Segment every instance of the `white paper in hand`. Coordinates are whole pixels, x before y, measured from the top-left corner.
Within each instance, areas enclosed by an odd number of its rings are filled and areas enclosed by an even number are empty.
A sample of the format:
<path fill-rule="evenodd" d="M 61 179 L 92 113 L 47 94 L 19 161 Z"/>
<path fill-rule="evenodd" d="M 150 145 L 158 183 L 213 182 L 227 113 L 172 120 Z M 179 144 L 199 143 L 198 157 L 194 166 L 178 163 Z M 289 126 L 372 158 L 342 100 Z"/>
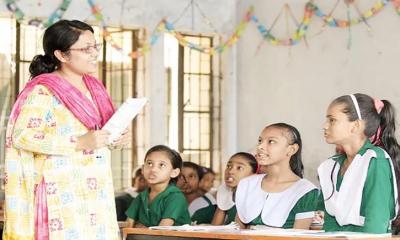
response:
<path fill-rule="evenodd" d="M 102 129 L 109 131 L 111 133 L 109 137 L 109 143 L 111 143 L 121 135 L 124 130 L 128 127 L 131 122 L 144 106 L 147 102 L 147 98 L 128 98 L 117 110 L 113 115 L 107 122 Z"/>

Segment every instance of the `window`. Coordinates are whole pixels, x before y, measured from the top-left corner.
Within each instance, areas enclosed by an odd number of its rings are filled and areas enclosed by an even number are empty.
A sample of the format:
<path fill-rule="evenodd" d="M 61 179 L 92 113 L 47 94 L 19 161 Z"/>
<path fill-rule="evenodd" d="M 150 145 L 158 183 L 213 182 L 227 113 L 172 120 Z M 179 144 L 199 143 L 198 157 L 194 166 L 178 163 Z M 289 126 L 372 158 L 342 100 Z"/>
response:
<path fill-rule="evenodd" d="M 169 138 L 171 146 L 175 146 L 184 155 L 184 160 L 194 162 L 206 167 L 210 167 L 218 172 L 220 167 L 220 87 L 219 60 L 218 56 L 211 56 L 185 46 L 178 45 L 177 40 L 166 34 L 165 45 L 166 43 L 166 63 L 169 82 L 170 100 L 169 102 L 170 106 Z M 209 36 L 184 35 L 187 41 L 205 47 L 212 47 L 216 39 Z"/>
<path fill-rule="evenodd" d="M 143 97 L 144 93 L 144 57 L 137 59 L 133 59 L 120 53 L 117 49 L 113 48 L 103 40 L 103 60 L 101 64 L 101 75 L 116 108 L 123 103 L 129 97 Z M 138 165 L 141 160 L 145 150 L 144 137 L 145 116 L 142 111 L 134 120 L 132 128 L 132 147 L 121 150 L 112 150 L 112 168 L 113 172 L 115 189 L 121 189 L 130 186 L 131 182 L 131 176 L 132 172 Z M 122 48 L 124 53 L 128 53 L 135 50 L 139 47 L 139 41 L 144 37 L 144 32 L 139 30 L 131 30 L 115 28 L 110 28 L 109 31 L 112 38 L 117 45 Z"/>
<path fill-rule="evenodd" d="M 11 107 L 17 95 L 29 79 L 29 64 L 33 57 L 38 54 L 42 54 L 42 38 L 44 30 L 36 27 L 17 23 L 13 18 L 0 18 L 0 28 L 4 35 L 0 40 L 0 90 L 1 122 L 0 129 L 1 133 L 0 144 L 0 166 L 4 165 L 4 147 L 6 126 Z M 96 40 L 103 41 L 103 48 L 100 52 L 99 57 L 99 68 L 98 75 L 106 85 L 115 106 L 118 107 L 127 97 L 144 96 L 144 78 L 145 74 L 144 61 L 144 57 L 137 59 L 133 59 L 122 54 L 102 39 L 99 27 L 94 27 Z M 112 165 L 114 181 L 114 186 L 116 190 L 130 186 L 132 169 L 137 165 L 138 160 L 137 155 L 144 154 L 145 124 L 145 114 L 141 113 L 136 119 L 132 128 L 133 136 L 132 146 L 123 150 L 112 150 Z M 144 31 L 112 28 L 110 31 L 115 43 L 122 47 L 124 53 L 128 53 L 138 48 L 140 40 L 144 39 Z"/>

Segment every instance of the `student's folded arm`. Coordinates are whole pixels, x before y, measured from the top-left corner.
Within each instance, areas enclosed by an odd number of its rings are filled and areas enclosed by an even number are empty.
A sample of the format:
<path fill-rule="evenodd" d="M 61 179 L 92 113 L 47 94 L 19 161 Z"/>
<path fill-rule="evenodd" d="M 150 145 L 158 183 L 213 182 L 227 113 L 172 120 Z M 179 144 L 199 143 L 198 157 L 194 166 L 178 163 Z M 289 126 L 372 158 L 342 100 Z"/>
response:
<path fill-rule="evenodd" d="M 148 227 L 139 222 L 135 222 L 134 227 L 135 228 L 146 228 Z"/>
<path fill-rule="evenodd" d="M 364 228 L 366 232 L 373 233 L 385 233 L 387 232 L 394 207 L 393 187 L 392 180 L 396 176 L 392 176 L 390 163 L 385 159 L 371 159 L 363 192 L 363 203 L 361 207 L 363 208 L 365 216 Z"/>
<path fill-rule="evenodd" d="M 126 221 L 127 221 L 127 227 L 133 228 L 135 225 L 135 220 L 132 219 L 128 217 Z"/>
<path fill-rule="evenodd" d="M 304 219 L 296 219 L 293 227 L 295 229 L 309 229 L 312 222 L 313 218 L 306 218 Z"/>
<path fill-rule="evenodd" d="M 293 228 L 298 229 L 309 229 L 313 219 L 315 215 L 315 211 L 316 211 L 318 207 L 317 206 L 319 196 L 319 192 L 318 189 L 314 189 L 304 195 L 296 204 L 293 209 L 296 213 Z"/>
<path fill-rule="evenodd" d="M 235 222 L 239 225 L 240 229 L 246 229 L 247 227 L 247 225 L 242 222 L 239 217 L 237 213 L 235 219 Z"/>
<path fill-rule="evenodd" d="M 224 223 L 225 218 L 226 216 L 226 212 L 217 207 L 217 208 L 214 214 L 211 224 L 214 225 L 223 225 Z"/>
<path fill-rule="evenodd" d="M 171 194 L 166 198 L 165 199 L 165 208 L 162 214 L 161 219 L 169 219 L 174 221 L 175 222 L 179 217 L 184 215 L 188 210 L 187 201 L 183 195 L 184 194 Z"/>
<path fill-rule="evenodd" d="M 175 220 L 173 219 L 167 218 L 165 218 L 161 220 L 159 224 L 159 226 L 173 226 L 175 222 Z"/>
<path fill-rule="evenodd" d="M 63 133 L 58 131 L 52 106 L 53 97 L 45 87 L 37 86 L 26 99 L 24 104 L 16 121 L 13 130 L 12 139 L 14 147 L 35 153 L 53 155 L 68 155 L 76 151 L 76 137 L 69 133 Z"/>

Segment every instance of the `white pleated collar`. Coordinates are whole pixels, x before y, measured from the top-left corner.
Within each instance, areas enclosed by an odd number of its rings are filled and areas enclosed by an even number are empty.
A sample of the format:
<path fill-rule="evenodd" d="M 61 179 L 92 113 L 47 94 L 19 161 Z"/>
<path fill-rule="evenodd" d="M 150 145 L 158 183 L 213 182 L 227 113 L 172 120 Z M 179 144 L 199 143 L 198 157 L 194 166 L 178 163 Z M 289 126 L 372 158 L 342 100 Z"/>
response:
<path fill-rule="evenodd" d="M 242 222 L 246 224 L 257 218 L 257 217 L 261 215 L 262 220 L 265 225 L 276 227 L 282 227 L 285 223 L 291 211 L 299 199 L 312 190 L 317 188 L 311 182 L 305 179 L 300 179 L 287 189 L 278 193 L 269 193 L 264 191 L 261 187 L 262 181 L 266 174 L 259 174 L 247 177 L 241 180 L 236 191 L 235 200 L 238 215 Z"/>
<path fill-rule="evenodd" d="M 233 200 L 233 193 L 232 188 L 229 187 L 224 184 L 226 183 L 222 183 L 218 188 L 216 197 L 217 203 L 218 208 L 224 211 L 226 211 L 230 209 L 234 206 L 235 206 L 235 202 Z"/>
<path fill-rule="evenodd" d="M 335 160 L 331 158 L 323 162 L 318 168 L 318 172 L 321 188 L 324 198 L 330 198 L 325 201 L 325 209 L 330 215 L 334 216 L 339 225 L 341 226 L 350 224 L 358 226 L 364 226 L 364 217 L 360 215 L 360 211 L 362 200 L 362 196 L 370 162 L 372 158 L 376 158 L 377 156 L 376 152 L 369 148 L 363 155 L 357 154 L 346 171 L 341 184 L 340 190 L 336 192 L 337 178 L 340 167 Z M 392 175 L 395 176 L 394 168 L 389 155 L 383 149 L 386 158 L 390 163 Z M 395 203 L 397 200 L 397 189 L 396 178 L 393 176 L 394 195 Z M 396 202 L 396 212 L 398 211 L 398 204 Z"/>

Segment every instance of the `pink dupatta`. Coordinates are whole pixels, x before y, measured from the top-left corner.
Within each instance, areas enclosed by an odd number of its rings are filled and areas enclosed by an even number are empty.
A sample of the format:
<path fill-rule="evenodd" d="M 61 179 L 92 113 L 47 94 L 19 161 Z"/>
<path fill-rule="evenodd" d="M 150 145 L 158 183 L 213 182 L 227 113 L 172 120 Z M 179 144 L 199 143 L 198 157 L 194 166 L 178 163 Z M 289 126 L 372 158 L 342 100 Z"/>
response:
<path fill-rule="evenodd" d="M 97 110 L 90 100 L 76 88 L 66 80 L 55 74 L 51 73 L 46 73 L 38 76 L 29 81 L 24 89 L 19 95 L 10 114 L 10 122 L 14 125 L 20 113 L 22 107 L 26 99 L 36 85 L 42 85 L 48 88 L 73 114 L 80 122 L 90 130 L 94 130 L 97 126 L 101 127 L 105 124 L 115 111 L 111 100 L 105 88 L 99 80 L 89 75 L 84 75 L 83 78 L 84 82 L 90 93 L 97 108 Z M 46 195 L 46 184 L 44 179 L 42 176 L 40 183 L 35 188 L 35 239 L 45 240 L 49 239 L 48 222 L 48 213 Z"/>
<path fill-rule="evenodd" d="M 115 111 L 111 100 L 105 88 L 99 80 L 89 75 L 84 75 L 83 78 L 84 82 L 90 93 L 97 107 L 98 111 L 95 108 L 89 99 L 81 92 L 66 80 L 55 74 L 51 73 L 46 73 L 38 76 L 29 81 L 23 91 L 20 93 L 11 113 L 10 118 L 11 122 L 15 122 L 27 97 L 36 85 L 42 85 L 46 87 L 69 109 L 78 120 L 90 130 L 94 130 L 97 124 L 100 128 L 105 124 Z"/>

